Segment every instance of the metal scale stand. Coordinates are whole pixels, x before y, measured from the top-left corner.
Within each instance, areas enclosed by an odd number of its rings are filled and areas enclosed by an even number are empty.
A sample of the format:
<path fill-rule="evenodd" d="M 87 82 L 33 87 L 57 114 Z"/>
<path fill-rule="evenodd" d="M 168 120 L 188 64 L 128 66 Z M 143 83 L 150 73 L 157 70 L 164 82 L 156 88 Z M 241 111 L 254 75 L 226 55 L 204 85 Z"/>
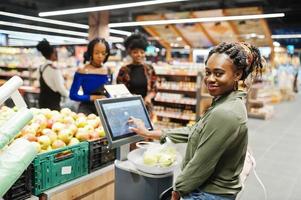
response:
<path fill-rule="evenodd" d="M 127 154 L 129 153 L 130 145 L 126 144 L 127 145 L 123 145 L 118 149 L 117 160 L 115 160 L 115 200 L 158 200 L 161 193 L 168 188 L 172 186 L 173 180 L 173 172 L 165 174 L 159 175 L 150 174 L 139 171 L 134 166 L 131 162 L 127 160 Z"/>

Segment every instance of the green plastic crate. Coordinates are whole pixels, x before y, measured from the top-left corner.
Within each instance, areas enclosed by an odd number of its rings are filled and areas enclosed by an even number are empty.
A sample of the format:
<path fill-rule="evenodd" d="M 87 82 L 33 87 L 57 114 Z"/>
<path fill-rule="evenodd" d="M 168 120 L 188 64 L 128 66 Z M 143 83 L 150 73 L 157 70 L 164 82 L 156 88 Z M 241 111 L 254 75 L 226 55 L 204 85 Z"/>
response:
<path fill-rule="evenodd" d="M 39 195 L 44 191 L 77 178 L 82 176 L 88 174 L 88 164 L 89 142 L 82 142 L 78 144 L 73 146 L 69 146 L 59 149 L 37 155 L 33 162 L 34 169 L 33 186 L 33 195 Z"/>

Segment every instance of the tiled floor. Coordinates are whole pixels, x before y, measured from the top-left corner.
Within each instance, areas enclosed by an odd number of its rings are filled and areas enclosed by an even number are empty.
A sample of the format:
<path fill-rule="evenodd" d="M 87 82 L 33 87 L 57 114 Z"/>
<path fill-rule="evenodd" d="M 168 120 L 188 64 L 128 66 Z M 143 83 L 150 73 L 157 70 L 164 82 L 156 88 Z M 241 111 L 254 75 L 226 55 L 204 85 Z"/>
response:
<path fill-rule="evenodd" d="M 272 119 L 266 120 L 249 119 L 249 143 L 253 151 L 257 163 L 256 170 L 259 176 L 263 182 L 267 190 L 268 200 L 301 200 L 301 95 L 298 95 L 294 101 L 289 102 L 285 102 L 275 106 L 275 115 Z M 239 200 L 264 200 L 264 195 L 263 190 L 255 177 L 253 173 L 248 178 L 245 188 Z"/>

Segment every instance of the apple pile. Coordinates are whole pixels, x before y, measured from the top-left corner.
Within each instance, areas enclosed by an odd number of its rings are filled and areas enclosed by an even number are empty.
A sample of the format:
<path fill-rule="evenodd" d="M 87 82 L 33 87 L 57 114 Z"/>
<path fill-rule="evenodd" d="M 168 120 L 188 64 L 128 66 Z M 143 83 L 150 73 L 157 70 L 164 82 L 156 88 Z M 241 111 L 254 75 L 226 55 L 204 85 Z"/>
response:
<path fill-rule="evenodd" d="M 60 111 L 53 111 L 49 109 L 44 109 L 30 108 L 34 116 L 32 120 L 21 130 L 17 137 L 24 138 L 32 142 L 36 145 L 37 150 L 41 153 L 55 149 L 76 144 L 82 141 L 93 140 L 106 136 L 100 121 L 99 117 L 94 114 L 91 114 L 87 116 L 82 113 L 77 114 L 73 112 L 68 108 L 64 108 Z M 6 117 L 17 110 L 11 108 L 3 107 L 0 110 L 0 119 L 3 112 L 6 115 L 2 118 Z"/>

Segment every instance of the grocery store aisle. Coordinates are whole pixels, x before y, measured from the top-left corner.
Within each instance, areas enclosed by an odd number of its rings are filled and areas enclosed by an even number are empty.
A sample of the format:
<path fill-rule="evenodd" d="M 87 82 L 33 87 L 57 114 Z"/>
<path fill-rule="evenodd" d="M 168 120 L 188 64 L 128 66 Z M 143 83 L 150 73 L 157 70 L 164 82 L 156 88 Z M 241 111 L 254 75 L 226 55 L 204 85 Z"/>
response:
<path fill-rule="evenodd" d="M 249 143 L 253 151 L 253 153 L 257 162 L 256 171 L 266 187 L 269 200 L 301 200 L 301 117 L 301 94 L 299 94 L 294 101 L 288 102 L 284 102 L 275 106 L 275 115 L 272 119 L 266 120 L 249 119 Z M 252 172 L 248 179 L 240 200 L 263 200 L 264 196 L 263 191 Z"/>

